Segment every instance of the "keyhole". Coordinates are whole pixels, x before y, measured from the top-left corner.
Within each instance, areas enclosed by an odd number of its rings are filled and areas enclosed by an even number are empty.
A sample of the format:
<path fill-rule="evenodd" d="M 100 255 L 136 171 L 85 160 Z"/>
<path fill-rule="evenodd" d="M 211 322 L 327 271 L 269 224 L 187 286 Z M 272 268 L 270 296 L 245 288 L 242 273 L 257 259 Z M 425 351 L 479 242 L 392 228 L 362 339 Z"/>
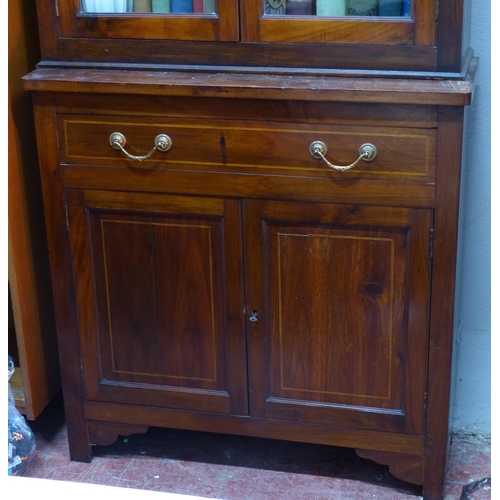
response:
<path fill-rule="evenodd" d="M 257 322 L 258 320 L 258 312 L 255 310 L 253 310 L 249 318 L 250 321 L 253 322 Z"/>

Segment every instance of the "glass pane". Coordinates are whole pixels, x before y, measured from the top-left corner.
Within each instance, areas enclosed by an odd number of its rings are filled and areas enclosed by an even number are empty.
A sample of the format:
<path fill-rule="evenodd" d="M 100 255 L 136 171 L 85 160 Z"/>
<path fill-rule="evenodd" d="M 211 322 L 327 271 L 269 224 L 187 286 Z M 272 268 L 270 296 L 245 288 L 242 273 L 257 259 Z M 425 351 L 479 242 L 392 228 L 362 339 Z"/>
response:
<path fill-rule="evenodd" d="M 393 17 L 410 16 L 411 6 L 411 0 L 264 0 L 264 11 L 266 15 L 291 15 L 333 17 L 350 16 L 370 16 Z"/>
<path fill-rule="evenodd" d="M 215 13 L 215 0 L 81 0 L 81 13 L 156 13 L 160 14 L 167 13 L 191 13 L 195 14 L 206 13 Z"/>

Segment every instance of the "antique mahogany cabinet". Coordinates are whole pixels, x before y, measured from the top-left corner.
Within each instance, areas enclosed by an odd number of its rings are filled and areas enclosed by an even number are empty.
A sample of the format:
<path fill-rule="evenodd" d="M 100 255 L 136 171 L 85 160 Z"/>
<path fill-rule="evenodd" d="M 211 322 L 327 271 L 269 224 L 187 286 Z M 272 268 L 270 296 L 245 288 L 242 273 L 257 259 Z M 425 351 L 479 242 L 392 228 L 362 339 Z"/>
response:
<path fill-rule="evenodd" d="M 360 456 L 388 465 L 394 476 L 422 486 L 425 500 L 441 500 L 447 453 L 456 245 L 464 106 L 470 104 L 476 60 L 462 38 L 463 0 L 342 0 L 207 0 L 179 8 L 178 1 L 36 0 L 42 57 L 35 71 L 24 77 L 24 88 L 32 90 L 71 458 L 90 461 L 92 444 L 110 445 L 119 435 L 144 432 L 150 425 L 353 447 Z"/>

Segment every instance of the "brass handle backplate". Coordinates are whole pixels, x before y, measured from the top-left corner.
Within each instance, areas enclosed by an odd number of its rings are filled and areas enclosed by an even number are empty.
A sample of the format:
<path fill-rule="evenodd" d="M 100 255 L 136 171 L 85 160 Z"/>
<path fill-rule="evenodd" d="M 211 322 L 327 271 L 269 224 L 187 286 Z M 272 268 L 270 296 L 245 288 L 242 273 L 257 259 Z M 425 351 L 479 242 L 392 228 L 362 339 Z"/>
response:
<path fill-rule="evenodd" d="M 164 152 L 168 151 L 172 145 L 172 140 L 168 135 L 164 134 L 160 134 L 156 136 L 155 140 L 155 144 L 153 148 L 147 155 L 141 156 L 136 156 L 129 153 L 123 148 L 126 144 L 126 139 L 123 133 L 117 132 L 113 132 L 109 138 L 110 145 L 115 149 L 120 150 L 129 158 L 136 161 L 142 161 L 151 157 L 153 153 L 157 150 Z"/>
<path fill-rule="evenodd" d="M 339 171 L 345 171 L 351 169 L 358 164 L 359 160 L 370 161 L 374 160 L 377 154 L 377 149 L 373 144 L 369 143 L 362 144 L 359 149 L 359 157 L 354 162 L 349 165 L 344 166 L 340 165 L 334 165 L 326 159 L 327 148 L 326 144 L 321 141 L 315 141 L 310 144 L 309 149 L 311 155 L 317 159 L 323 159 L 329 167 Z"/>

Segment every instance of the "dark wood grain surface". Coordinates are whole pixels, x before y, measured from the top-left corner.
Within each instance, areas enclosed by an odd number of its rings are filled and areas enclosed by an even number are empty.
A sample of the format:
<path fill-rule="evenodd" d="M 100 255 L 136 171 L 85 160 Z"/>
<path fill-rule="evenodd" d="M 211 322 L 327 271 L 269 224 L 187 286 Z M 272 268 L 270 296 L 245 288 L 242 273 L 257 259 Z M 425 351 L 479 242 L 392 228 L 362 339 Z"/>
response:
<path fill-rule="evenodd" d="M 221 72 L 215 73 L 148 71 L 136 71 L 68 69 L 39 69 L 24 77 L 25 89 L 35 91 L 82 92 L 92 93 L 121 94 L 125 89 L 128 94 L 218 97 L 234 98 L 315 101 L 323 101 L 402 104 L 449 105 L 461 106 L 469 104 L 473 87 L 472 81 L 396 79 L 354 78 L 300 76 L 292 75 L 285 78 L 281 75 L 229 74 Z"/>
<path fill-rule="evenodd" d="M 440 0 L 438 13 L 435 0 L 415 0 L 409 19 L 271 19 L 260 14 L 259 1 L 248 2 L 245 9 L 230 0 L 222 17 L 76 16 L 76 2 L 60 4 L 59 19 L 50 0 L 38 0 L 43 59 L 38 69 L 24 77 L 24 87 L 34 94 L 43 185 L 71 455 L 75 460 L 90 460 L 90 443 L 110 443 L 121 433 L 142 432 L 150 425 L 354 447 L 360 455 L 385 464 L 400 479 L 422 485 L 425 500 L 441 500 L 446 459 L 453 320 L 453 303 L 463 111 L 471 101 L 477 60 L 461 46 L 462 1 Z M 371 142 L 379 149 L 375 160 L 342 173 L 311 157 L 307 148 L 314 139 L 327 143 L 330 162 L 345 165 L 355 160 L 360 143 Z M 112 131 L 126 134 L 126 151 L 140 157 L 152 150 L 156 134 L 171 134 L 172 149 L 135 162 L 108 143 Z"/>

